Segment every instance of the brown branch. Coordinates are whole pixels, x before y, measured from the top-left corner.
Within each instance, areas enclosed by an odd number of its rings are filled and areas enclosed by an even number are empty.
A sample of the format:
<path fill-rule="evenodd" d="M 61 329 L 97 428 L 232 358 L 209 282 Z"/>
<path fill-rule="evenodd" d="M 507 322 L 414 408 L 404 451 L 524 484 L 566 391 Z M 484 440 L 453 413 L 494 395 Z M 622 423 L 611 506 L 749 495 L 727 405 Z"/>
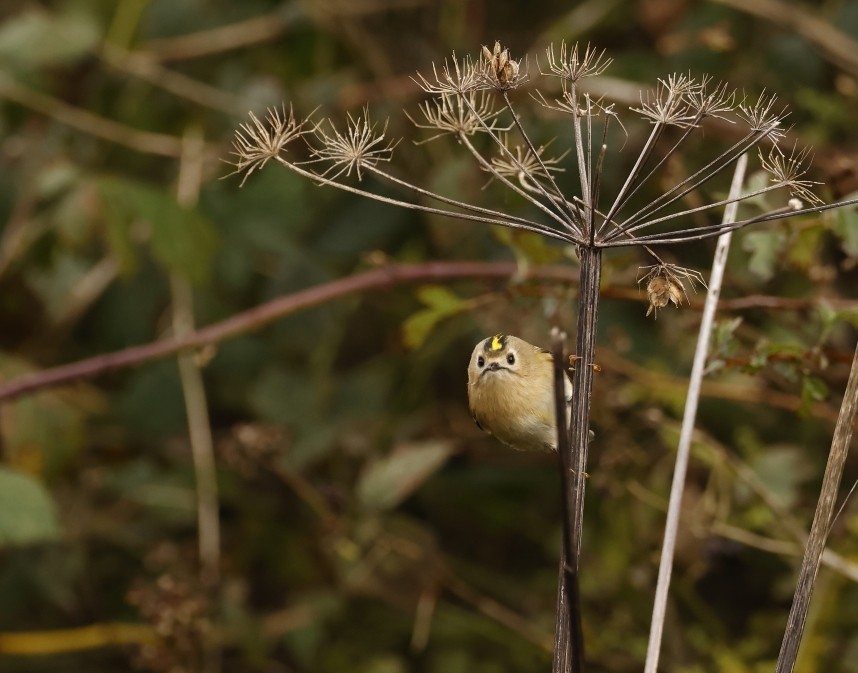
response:
<path fill-rule="evenodd" d="M 735 401 L 754 403 L 795 412 L 802 408 L 804 402 L 800 396 L 755 386 L 740 386 L 714 381 L 704 381 L 700 390 L 703 396 Z M 626 377 L 642 383 L 651 390 L 664 391 L 670 389 L 678 391 L 687 389 L 687 378 L 653 371 L 636 364 L 614 351 L 600 347 L 599 363 L 603 370 L 616 372 Z M 833 423 L 837 418 L 837 413 L 831 406 L 821 402 L 809 405 L 808 411 L 809 415 Z"/>
<path fill-rule="evenodd" d="M 345 296 L 373 289 L 388 288 L 407 283 L 447 280 L 455 278 L 508 278 L 521 270 L 514 262 L 463 262 L 432 262 L 421 264 L 392 264 L 296 292 L 276 299 L 196 331 L 183 338 L 171 338 L 136 346 L 21 376 L 0 384 L 0 400 L 7 400 L 45 388 L 101 375 L 107 372 L 135 366 L 171 355 L 183 350 L 201 348 L 258 329 L 284 316 Z M 579 276 L 574 268 L 561 266 L 531 268 L 526 277 L 565 282 L 575 282 Z"/>
<path fill-rule="evenodd" d="M 148 54 L 128 51 L 107 44 L 102 50 L 101 57 L 105 64 L 113 69 L 137 78 L 197 105 L 224 112 L 230 115 L 244 115 L 247 111 L 248 104 L 232 93 L 222 90 L 178 72 L 166 68 Z"/>
<path fill-rule="evenodd" d="M 175 37 L 152 40 L 140 46 L 140 50 L 145 52 L 153 58 L 161 62 L 192 59 L 232 50 L 268 41 L 280 36 L 302 11 L 298 3 L 293 3 L 287 12 L 280 10 L 228 25 Z"/>
<path fill-rule="evenodd" d="M 1 75 L 0 80 L 0 96 L 90 135 L 130 148 L 139 152 L 176 158 L 181 155 L 181 139 L 175 136 L 136 129 L 66 103 L 56 98 L 45 95 L 22 85 L 6 75 Z"/>
<path fill-rule="evenodd" d="M 494 599 L 482 594 L 458 577 L 451 573 L 447 573 L 442 581 L 442 585 L 452 594 L 461 600 L 471 605 L 486 617 L 506 627 L 526 640 L 547 652 L 552 653 L 552 641 L 550 635 L 537 627 L 532 620 L 517 613 Z"/>

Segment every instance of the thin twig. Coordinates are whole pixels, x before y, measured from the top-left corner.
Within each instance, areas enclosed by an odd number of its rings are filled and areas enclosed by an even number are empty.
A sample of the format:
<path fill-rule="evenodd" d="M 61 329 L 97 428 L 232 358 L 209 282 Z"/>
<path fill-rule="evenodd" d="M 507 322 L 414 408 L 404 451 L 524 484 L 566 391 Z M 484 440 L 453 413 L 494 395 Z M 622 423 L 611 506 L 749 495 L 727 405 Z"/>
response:
<path fill-rule="evenodd" d="M 799 543 L 786 540 L 774 539 L 759 535 L 743 529 L 719 522 L 715 522 L 711 528 L 712 532 L 720 537 L 732 540 L 748 546 L 775 554 L 797 556 L 801 554 L 802 548 Z M 821 559 L 823 565 L 853 582 L 858 583 L 858 564 L 847 559 L 829 549 L 825 549 Z"/>
<path fill-rule="evenodd" d="M 143 153 L 178 158 L 181 154 L 182 142 L 180 138 L 170 135 L 139 130 L 70 105 L 58 99 L 42 94 L 15 81 L 7 75 L 1 75 L 0 80 L 0 97 L 5 98 L 85 133 L 134 150 Z"/>
<path fill-rule="evenodd" d="M 539 232 L 548 237 L 567 242 L 571 242 L 569 236 L 563 232 L 522 224 L 515 220 L 511 220 L 499 213 L 498 218 L 494 218 L 467 213 L 449 211 L 420 204 L 406 202 L 399 199 L 384 196 L 326 178 L 287 161 L 278 156 L 274 159 L 285 167 L 309 179 L 320 186 L 327 186 L 387 204 L 457 219 L 475 221 L 531 231 Z"/>
<path fill-rule="evenodd" d="M 536 628 L 533 620 L 521 615 L 494 599 L 481 593 L 451 572 L 447 572 L 442 580 L 443 587 L 456 597 L 477 609 L 481 614 L 506 627 L 546 652 L 551 652 L 551 641 L 547 634 Z"/>
<path fill-rule="evenodd" d="M 633 230 L 634 226 L 646 218 L 656 213 L 697 189 L 743 155 L 751 148 L 763 140 L 767 136 L 765 131 L 752 131 L 691 175 L 685 178 L 669 189 L 663 192 L 621 223 L 617 229 L 608 236 L 607 240 L 613 239 L 620 235 L 620 231 Z"/>
<path fill-rule="evenodd" d="M 173 37 L 151 40 L 141 45 L 141 49 L 159 61 L 187 60 L 224 52 L 268 41 L 280 36 L 288 27 L 303 15 L 303 3 L 294 1 L 273 12 L 215 28 Z"/>
<path fill-rule="evenodd" d="M 518 224 L 530 231 L 539 232 L 549 235 L 554 231 L 546 226 L 528 219 L 463 202 L 425 189 L 394 176 L 380 169 L 376 166 L 367 166 L 367 170 L 399 186 L 425 197 L 439 201 L 446 204 L 455 206 L 471 212 L 483 214 L 492 218 L 512 224 Z"/>
<path fill-rule="evenodd" d="M 231 115 L 245 114 L 247 106 L 243 99 L 238 96 L 178 72 L 166 68 L 148 54 L 128 51 L 106 44 L 100 54 L 102 59 L 109 67 L 145 81 L 193 104 L 221 111 Z"/>
<path fill-rule="evenodd" d="M 727 234 L 719 239 L 714 258 L 692 369 L 675 465 L 660 563 L 644 673 L 653 673 L 657 671 L 676 541 L 678 533 L 684 486 L 692 437 L 716 306 L 721 289 L 731 235 Z M 731 198 L 735 198 L 741 190 L 747 165 L 746 153 L 737 162 L 730 191 Z M 727 224 L 736 218 L 737 202 L 728 204 L 723 220 Z"/>

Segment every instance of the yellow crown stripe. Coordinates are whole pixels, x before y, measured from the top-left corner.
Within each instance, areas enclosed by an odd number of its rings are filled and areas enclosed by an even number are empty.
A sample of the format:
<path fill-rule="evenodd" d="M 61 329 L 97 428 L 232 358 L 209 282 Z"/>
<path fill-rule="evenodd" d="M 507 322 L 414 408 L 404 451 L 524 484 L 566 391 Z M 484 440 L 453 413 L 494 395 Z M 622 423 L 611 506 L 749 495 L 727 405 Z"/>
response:
<path fill-rule="evenodd" d="M 501 350 L 503 347 L 502 339 L 502 335 L 495 335 L 492 339 L 490 346 L 490 350 L 493 351 Z"/>

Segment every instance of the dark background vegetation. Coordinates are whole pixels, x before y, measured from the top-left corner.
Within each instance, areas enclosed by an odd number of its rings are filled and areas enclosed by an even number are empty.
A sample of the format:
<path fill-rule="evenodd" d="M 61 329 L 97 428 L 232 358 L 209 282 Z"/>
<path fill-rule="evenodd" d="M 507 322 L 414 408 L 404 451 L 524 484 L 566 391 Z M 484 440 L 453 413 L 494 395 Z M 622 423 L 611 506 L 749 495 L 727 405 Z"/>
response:
<path fill-rule="evenodd" d="M 2 403 L 0 422 L 0 669 L 13 672 L 158 670 L 479 673 L 549 670 L 561 528 L 558 477 L 553 456 L 516 454 L 478 431 L 466 411 L 466 363 L 477 338 L 508 331 L 545 346 L 551 324 L 573 325 L 574 284 L 476 278 L 432 285 L 404 284 L 332 301 L 221 343 L 200 355 L 217 462 L 222 540 L 215 584 L 199 577 L 195 483 L 182 389 L 175 357 Z M 481 192 L 487 177 L 444 138 L 425 145 L 401 110 L 414 112 L 423 94 L 409 77 L 455 51 L 469 54 L 499 38 L 537 74 L 536 56 L 553 40 L 592 42 L 616 60 L 601 85 L 629 123 L 605 170 L 603 192 L 610 193 L 648 130 L 622 110 L 671 71 L 712 74 L 751 95 L 773 90 L 790 106 L 793 138 L 814 146 L 817 192 L 830 201 L 858 190 L 858 52 L 837 52 L 838 40 L 858 38 L 858 0 L 816 3 L 655 0 L 521 3 L 480 0 L 128 0 L 0 3 L 0 380 L 171 335 L 176 286 L 191 282 L 197 325 L 210 324 L 276 297 L 395 261 L 508 260 L 520 265 L 575 264 L 570 252 L 478 225 L 426 217 L 312 185 L 272 164 L 240 187 L 226 162 L 231 136 L 248 111 L 282 103 L 336 119 L 367 104 L 375 119 L 390 117 L 388 137 L 402 137 L 393 170 L 415 182 L 476 203 L 498 192 Z M 798 567 L 797 531 L 809 525 L 855 338 L 858 216 L 845 212 L 752 228 L 735 236 L 698 428 L 662 657 L 664 671 L 745 673 L 773 670 Z M 581 567 L 585 634 L 592 671 L 639 671 L 644 655 L 673 458 L 702 299 L 648 318 L 635 281 L 644 257 L 623 251 L 607 254 L 593 407 L 594 429 Z M 842 566 L 821 571 L 798 671 L 858 672 L 858 512 L 852 500 L 835 523 L 830 543 Z M 176 201 L 183 138 L 206 143 L 198 203 Z M 665 251 L 670 260 L 707 271 L 713 243 Z M 535 110 L 530 122 L 541 139 L 565 148 L 567 129 Z M 729 143 L 731 129 L 712 127 L 707 142 Z M 846 486 L 858 477 L 855 458 L 847 465 Z"/>

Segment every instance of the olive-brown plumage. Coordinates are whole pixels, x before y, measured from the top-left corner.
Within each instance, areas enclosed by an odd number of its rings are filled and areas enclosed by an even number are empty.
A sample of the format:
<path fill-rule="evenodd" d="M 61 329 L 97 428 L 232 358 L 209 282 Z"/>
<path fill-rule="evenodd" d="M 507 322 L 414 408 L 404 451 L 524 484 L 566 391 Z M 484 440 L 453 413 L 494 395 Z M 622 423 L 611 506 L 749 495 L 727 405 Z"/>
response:
<path fill-rule="evenodd" d="M 553 376 L 553 359 L 550 353 L 517 337 L 509 335 L 498 335 L 481 341 L 474 348 L 468 368 L 468 393 L 470 410 L 479 427 L 514 449 L 529 451 L 534 450 L 556 450 L 557 436 L 555 416 Z M 566 377 L 565 381 L 567 409 L 571 401 L 572 385 Z"/>

